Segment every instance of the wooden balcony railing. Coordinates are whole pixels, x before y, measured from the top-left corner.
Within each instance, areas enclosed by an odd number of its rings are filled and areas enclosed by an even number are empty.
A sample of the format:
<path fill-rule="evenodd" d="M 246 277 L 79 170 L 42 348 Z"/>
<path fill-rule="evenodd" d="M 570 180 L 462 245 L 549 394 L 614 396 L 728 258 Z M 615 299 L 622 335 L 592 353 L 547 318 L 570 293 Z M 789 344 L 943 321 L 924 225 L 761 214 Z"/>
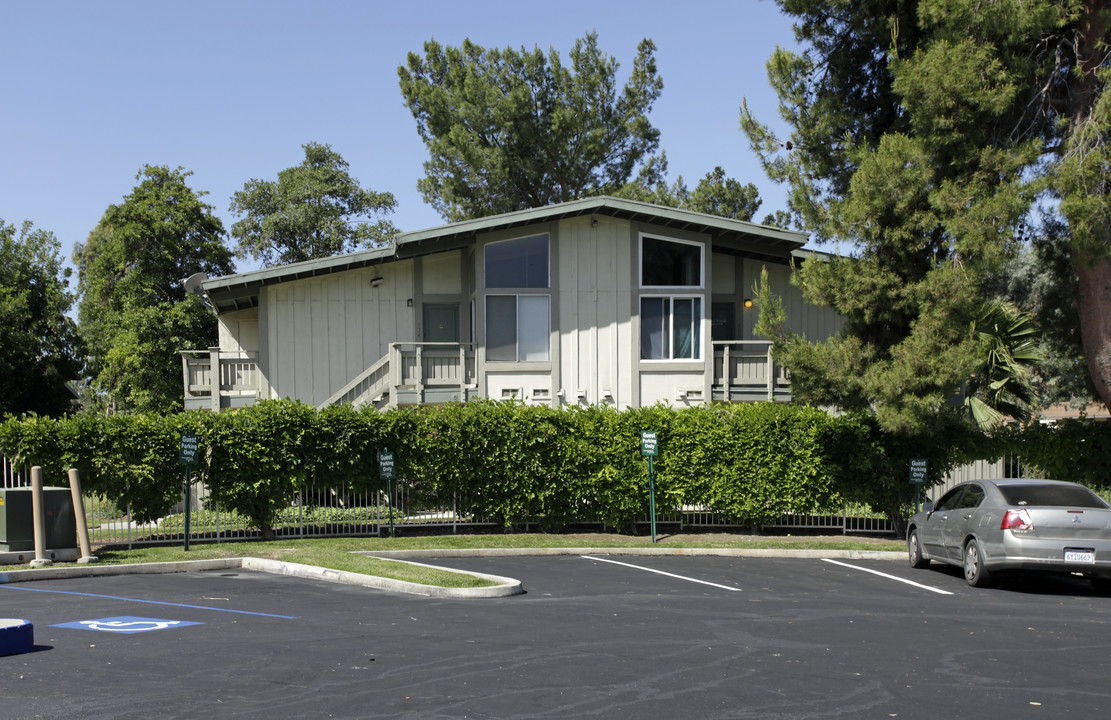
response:
<path fill-rule="evenodd" d="M 714 354 L 711 383 L 714 400 L 729 402 L 761 400 L 790 400 L 790 385 L 788 371 L 774 362 L 771 352 L 772 342 L 760 340 L 741 340 L 737 341 L 713 341 Z"/>
<path fill-rule="evenodd" d="M 218 411 L 223 408 L 244 406 L 253 403 L 259 396 L 261 384 L 256 355 L 252 353 L 233 353 L 221 352 L 219 348 L 210 348 L 206 350 L 180 350 L 183 365 L 184 401 L 186 409 L 210 409 Z"/>
<path fill-rule="evenodd" d="M 473 396 L 477 386 L 474 343 L 423 342 L 390 343 L 387 354 L 317 407 L 338 403 L 358 405 L 372 403 L 380 407 L 431 402 L 464 401 Z"/>
<path fill-rule="evenodd" d="M 359 405 L 371 403 L 379 407 L 469 400 L 477 393 L 475 346 L 470 343 L 408 343 L 390 343 L 388 353 L 318 406 L 340 403 Z M 248 353 L 222 353 L 217 347 L 206 350 L 181 350 L 186 409 L 206 408 L 215 410 L 252 404 L 260 395 L 261 380 L 256 357 Z M 710 365 L 712 396 L 714 401 L 735 402 L 791 399 L 790 382 L 786 369 L 776 364 L 771 355 L 771 343 L 766 341 L 713 341 L 713 360 Z"/>

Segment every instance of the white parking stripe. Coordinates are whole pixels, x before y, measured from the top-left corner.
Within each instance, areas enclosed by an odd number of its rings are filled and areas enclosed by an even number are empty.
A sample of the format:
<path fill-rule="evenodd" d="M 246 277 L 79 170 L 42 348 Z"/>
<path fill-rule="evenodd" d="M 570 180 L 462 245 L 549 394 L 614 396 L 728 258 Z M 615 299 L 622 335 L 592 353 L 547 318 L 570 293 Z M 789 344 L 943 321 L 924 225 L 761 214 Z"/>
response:
<path fill-rule="evenodd" d="M 946 595 L 953 595 L 954 593 L 925 585 L 919 583 L 864 567 L 857 566 L 831 559 L 823 558 L 823 561 L 829 563 L 849 568 L 866 572 L 910 585 L 933 592 Z"/>
<path fill-rule="evenodd" d="M 726 590 L 738 592 L 742 591 L 740 588 L 728 586 L 674 574 L 662 571 L 599 557 L 583 555 L 582 558 L 601 562 L 605 562 L 626 567 L 662 575 L 691 582 L 712 586 Z"/>

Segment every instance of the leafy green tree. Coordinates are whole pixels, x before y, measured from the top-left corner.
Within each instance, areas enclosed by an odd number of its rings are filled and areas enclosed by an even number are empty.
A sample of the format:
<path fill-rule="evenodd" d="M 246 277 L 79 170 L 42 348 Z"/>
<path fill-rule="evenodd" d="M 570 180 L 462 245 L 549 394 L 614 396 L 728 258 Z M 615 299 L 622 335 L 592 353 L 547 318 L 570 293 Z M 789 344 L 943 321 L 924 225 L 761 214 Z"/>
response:
<path fill-rule="evenodd" d="M 796 34 L 807 46 L 801 54 L 779 49 L 769 63 L 769 73 L 781 99 L 781 112 L 792 128 L 791 138 L 781 141 L 742 108 L 742 125 L 773 178 L 789 184 L 791 210 L 820 239 L 834 238 L 854 244 L 857 257 L 828 263 L 805 263 L 797 276 L 806 299 L 835 308 L 847 319 L 842 334 L 823 347 L 793 340 L 780 346 L 784 361 L 823 375 L 813 379 L 815 386 L 830 382 L 825 398 L 838 397 L 856 408 L 873 407 L 885 429 L 918 432 L 948 407 L 947 398 L 977 368 L 983 347 L 969 331 L 986 299 L 986 282 L 1019 245 L 1019 230 L 1038 192 L 1028 172 L 1041 158 L 1041 138 L 1008 131 L 1021 126 L 1028 112 L 1029 78 L 1037 76 L 1040 62 L 1031 44 L 1056 10 L 1051 3 L 1000 2 L 987 7 L 960 0 L 855 4 L 836 0 L 791 0 L 783 8 L 797 17 Z"/>
<path fill-rule="evenodd" d="M 1076 408 L 1086 408 L 1095 400 L 1096 394 L 1084 357 L 1076 299 L 1079 289 L 1077 274 L 1071 258 L 1067 226 L 1059 216 L 1045 215 L 1036 227 L 1029 228 L 1031 237 L 1020 253 L 1010 260 L 992 280 L 989 293 L 1013 304 L 1032 317 L 1037 336 L 1041 360 L 1031 368 L 1031 383 L 1037 395 L 1035 407 L 1048 407 L 1055 404 L 1067 404 Z"/>
<path fill-rule="evenodd" d="M 212 207 L 200 201 L 203 194 L 192 190 L 186 182 L 191 173 L 162 166 L 145 166 L 137 176 L 138 184 L 122 203 L 110 206 L 85 243 L 75 246 L 74 261 L 78 269 L 80 330 L 88 345 L 90 374 L 94 388 L 104 395 L 110 410 L 165 412 L 181 409 L 182 398 L 180 349 L 209 348 L 217 340 L 216 319 L 197 296 L 186 294 L 181 280 L 199 272 L 220 276 L 232 272 L 231 254 L 223 242 L 224 228 Z"/>
<path fill-rule="evenodd" d="M 618 62 L 600 50 L 595 32 L 576 42 L 569 54 L 571 66 L 566 68 L 556 50 L 487 50 L 466 39 L 461 47 L 444 47 L 432 40 L 424 44 L 424 55 L 409 53 L 407 65 L 399 67 L 400 87 L 406 103 L 417 122 L 417 129 L 431 154 L 418 187 L 425 198 L 446 220 L 455 221 L 547 205 L 595 195 L 611 194 L 624 186 L 659 145 L 659 131 L 651 125 L 647 116 L 664 85 L 656 70 L 654 44 L 647 38 L 640 43 L 629 78 L 619 94 L 616 79 Z"/>
<path fill-rule="evenodd" d="M 791 211 L 820 239 L 836 238 L 856 245 L 858 261 L 836 263 L 834 272 L 808 263 L 798 277 L 810 300 L 827 302 L 847 316 L 846 332 L 825 351 L 808 349 L 805 354 L 849 357 L 845 342 L 857 342 L 856 372 L 865 379 L 854 396 L 876 399 L 882 413 L 888 388 L 900 375 L 880 370 L 918 367 L 920 381 L 907 390 L 921 396 L 920 412 L 895 413 L 884 420 L 886 427 L 912 427 L 923 422 L 967 365 L 924 360 L 925 334 L 938 333 L 950 344 L 983 304 L 988 280 L 1019 244 L 1019 231 L 1039 193 L 1051 195 L 1068 223 L 1069 256 L 1078 275 L 1077 313 L 1092 381 L 1106 403 L 1111 400 L 1111 296 L 1111 227 L 1105 178 L 1111 155 L 1105 139 L 1111 118 L 1111 101 L 1102 97 L 1108 71 L 1102 65 L 1111 35 L 1106 4 L 1089 0 L 1050 1 L 888 0 L 857 4 L 847 0 L 780 0 L 785 11 L 796 17 L 796 35 L 806 48 L 800 53 L 778 49 L 767 66 L 791 135 L 781 140 L 742 106 L 742 125 L 771 177 L 789 184 Z M 966 286 L 957 302 L 958 281 Z"/>
<path fill-rule="evenodd" d="M 270 266 L 332 256 L 365 246 L 372 247 L 388 243 L 398 231 L 391 223 L 379 216 L 394 211 L 396 202 L 392 194 L 364 189 L 348 172 L 349 164 L 327 144 L 310 143 L 303 146 L 306 158 L 300 165 L 280 171 L 277 182 L 253 179 L 232 197 L 230 212 L 244 217 L 232 226 L 231 235 L 237 240 L 237 255 L 241 258 L 252 257 Z"/>
<path fill-rule="evenodd" d="M 68 288 L 69 269 L 61 268 L 60 244 L 51 232 L 33 229 L 31 222 L 25 222 L 19 230 L 0 219 L 0 414 L 34 412 L 47 415 L 60 415 L 71 409 L 74 397 L 65 383 L 78 379 L 82 367 L 80 343 L 74 323 L 66 315 L 73 303 L 73 297 Z"/>

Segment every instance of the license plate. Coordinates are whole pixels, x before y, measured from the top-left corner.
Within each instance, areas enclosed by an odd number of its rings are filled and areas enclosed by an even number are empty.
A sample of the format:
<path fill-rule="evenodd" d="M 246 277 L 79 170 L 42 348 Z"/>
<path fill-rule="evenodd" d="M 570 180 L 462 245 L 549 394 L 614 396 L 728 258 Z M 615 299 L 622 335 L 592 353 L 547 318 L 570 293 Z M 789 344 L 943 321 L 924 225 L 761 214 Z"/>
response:
<path fill-rule="evenodd" d="M 1094 551 L 1087 549 L 1064 549 L 1064 558 L 1065 562 L 1074 563 L 1084 563 L 1093 564 L 1095 561 Z"/>

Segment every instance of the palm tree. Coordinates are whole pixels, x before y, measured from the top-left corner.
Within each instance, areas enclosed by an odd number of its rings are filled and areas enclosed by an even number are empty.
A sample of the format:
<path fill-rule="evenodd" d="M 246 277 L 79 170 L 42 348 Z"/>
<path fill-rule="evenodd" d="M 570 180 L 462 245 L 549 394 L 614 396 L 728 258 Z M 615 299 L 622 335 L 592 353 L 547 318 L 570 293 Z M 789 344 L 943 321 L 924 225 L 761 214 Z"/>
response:
<path fill-rule="evenodd" d="M 981 428 L 987 430 L 997 427 L 1009 417 L 1022 422 L 1032 418 L 1036 394 L 1031 382 L 1031 367 L 1046 358 L 1037 339 L 1038 333 L 1029 314 L 1023 312 L 1011 303 L 996 299 L 984 303 L 972 327 L 972 332 L 981 349 L 981 358 L 976 370 L 966 383 L 964 405 L 973 421 Z"/>

